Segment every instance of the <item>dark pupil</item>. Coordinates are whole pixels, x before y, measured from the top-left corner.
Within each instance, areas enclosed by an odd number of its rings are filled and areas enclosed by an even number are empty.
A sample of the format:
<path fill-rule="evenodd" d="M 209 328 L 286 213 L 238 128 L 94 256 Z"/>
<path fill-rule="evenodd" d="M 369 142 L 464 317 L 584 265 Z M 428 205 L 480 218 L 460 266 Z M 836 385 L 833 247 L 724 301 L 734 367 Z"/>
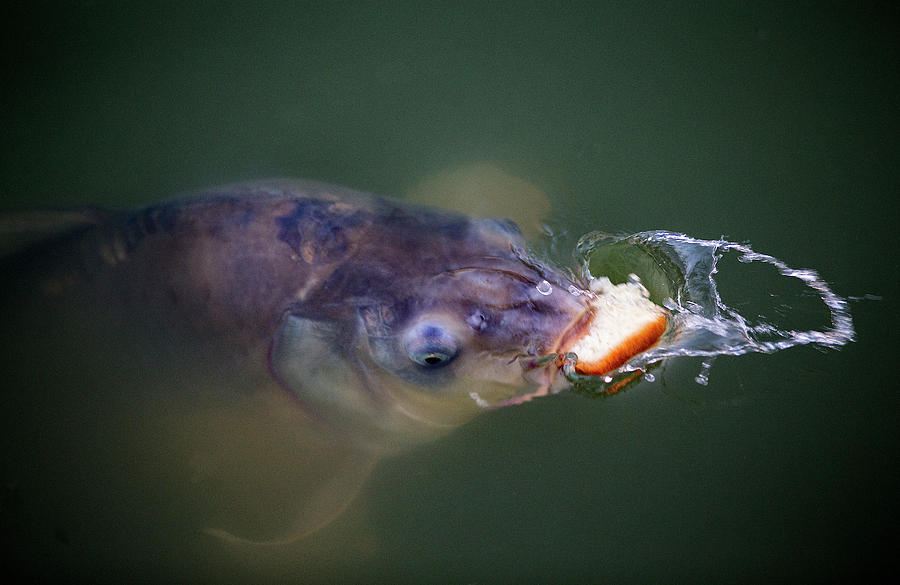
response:
<path fill-rule="evenodd" d="M 427 356 L 424 360 L 427 364 L 431 365 L 435 365 L 440 363 L 443 359 L 438 356 L 430 355 L 431 356 Z"/>

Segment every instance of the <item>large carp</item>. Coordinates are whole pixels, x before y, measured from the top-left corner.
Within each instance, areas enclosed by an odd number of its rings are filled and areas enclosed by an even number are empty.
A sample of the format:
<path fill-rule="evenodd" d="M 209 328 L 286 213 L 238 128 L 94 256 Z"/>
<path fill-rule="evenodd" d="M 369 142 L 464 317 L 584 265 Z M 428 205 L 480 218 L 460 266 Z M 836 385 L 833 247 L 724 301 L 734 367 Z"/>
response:
<path fill-rule="evenodd" d="M 404 204 L 330 185 L 292 181 L 274 181 L 231 186 L 134 211 L 91 210 L 54 216 L 39 230 L 25 215 L 6 218 L 7 252 L 0 262 L 2 285 L 2 530 L 7 562 L 49 577 L 88 574 L 102 566 L 111 576 L 138 566 L 190 565 L 212 548 L 293 541 L 329 523 L 353 497 L 377 457 L 447 432 L 491 405 L 555 383 L 559 370 L 545 361 L 586 318 L 586 299 L 564 274 L 531 258 L 515 224 Z"/>

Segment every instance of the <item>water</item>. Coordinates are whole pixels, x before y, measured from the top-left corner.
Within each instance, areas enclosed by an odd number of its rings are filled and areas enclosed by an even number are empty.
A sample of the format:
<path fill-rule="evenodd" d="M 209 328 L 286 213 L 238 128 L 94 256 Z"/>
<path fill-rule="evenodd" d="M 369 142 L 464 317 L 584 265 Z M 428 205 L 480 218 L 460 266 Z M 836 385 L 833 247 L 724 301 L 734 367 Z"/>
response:
<path fill-rule="evenodd" d="M 587 234 L 578 241 L 574 254 L 580 261 L 582 279 L 593 279 L 597 270 L 604 276 L 611 274 L 619 281 L 648 282 L 652 298 L 671 312 L 669 328 L 655 347 L 636 356 L 613 372 L 600 377 L 582 376 L 569 369 L 567 374 L 580 391 L 605 392 L 663 360 L 678 357 L 704 357 L 696 383 L 707 386 L 713 359 L 718 356 L 738 356 L 749 353 L 770 353 L 808 344 L 823 348 L 837 349 L 854 340 L 855 332 L 847 300 L 836 294 L 813 269 L 796 270 L 771 255 L 755 252 L 750 246 L 722 240 L 704 240 L 677 233 L 654 231 L 617 237 L 597 232 Z M 740 309 L 729 306 L 729 299 L 723 299 L 719 291 L 720 265 L 725 255 L 733 255 L 740 264 L 760 263 L 773 268 L 782 279 L 797 279 L 805 288 L 794 290 L 768 275 L 746 270 L 725 277 L 730 281 L 738 280 L 744 283 L 739 297 Z M 825 321 L 818 330 L 798 327 L 811 308 L 805 293 L 813 293 L 825 311 Z M 574 367 L 577 357 L 569 363 Z"/>
<path fill-rule="evenodd" d="M 619 273 L 637 272 L 661 303 L 670 296 L 686 317 L 725 321 L 728 347 L 792 341 L 793 332 L 846 333 L 818 291 L 761 260 L 744 264 L 726 242 L 745 242 L 792 267 L 809 267 L 842 299 L 854 325 L 855 341 L 837 348 L 813 341 L 781 351 L 666 358 L 627 391 L 600 401 L 591 393 L 566 393 L 487 413 L 444 438 L 382 462 L 343 516 L 289 555 L 270 554 L 268 580 L 284 582 L 762 582 L 886 581 L 897 573 L 900 476 L 899 395 L 893 388 L 897 319 L 896 195 L 898 191 L 897 12 L 892 5 L 804 7 L 775 3 L 689 5 L 461 4 L 430 10 L 404 3 L 224 6 L 187 2 L 141 6 L 101 1 L 66 4 L 4 3 L 0 87 L 0 207 L 103 205 L 127 207 L 215 184 L 271 176 L 301 176 L 399 196 L 449 169 L 489 162 L 548 196 L 554 210 L 549 222 L 574 238 L 599 230 L 619 235 L 662 229 L 718 244 L 716 291 L 727 308 L 711 315 L 670 291 L 667 279 L 630 261 Z M 253 578 L 191 567 L 210 582 Z M 580 268 L 568 242 L 555 256 Z M 98 542 L 122 542 L 129 535 L 97 533 Z M 511 194 L 499 207 L 515 213 L 522 205 Z M 620 270 L 600 265 L 590 264 L 596 275 Z M 777 323 L 776 331 L 752 329 L 761 323 Z"/>

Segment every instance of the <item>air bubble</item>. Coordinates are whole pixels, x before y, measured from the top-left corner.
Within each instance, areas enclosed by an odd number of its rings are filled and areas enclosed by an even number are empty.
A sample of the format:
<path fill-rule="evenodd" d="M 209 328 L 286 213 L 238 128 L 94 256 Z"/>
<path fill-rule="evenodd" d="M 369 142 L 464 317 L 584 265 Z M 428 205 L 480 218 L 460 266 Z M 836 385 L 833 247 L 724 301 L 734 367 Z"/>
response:
<path fill-rule="evenodd" d="M 484 408 L 490 408 L 490 403 L 483 399 L 478 393 L 473 391 L 469 393 L 470 398 L 472 398 L 479 407 Z"/>
<path fill-rule="evenodd" d="M 539 293 L 546 296 L 551 294 L 553 289 L 550 283 L 546 280 L 542 280 L 541 282 L 536 285 L 536 288 Z"/>

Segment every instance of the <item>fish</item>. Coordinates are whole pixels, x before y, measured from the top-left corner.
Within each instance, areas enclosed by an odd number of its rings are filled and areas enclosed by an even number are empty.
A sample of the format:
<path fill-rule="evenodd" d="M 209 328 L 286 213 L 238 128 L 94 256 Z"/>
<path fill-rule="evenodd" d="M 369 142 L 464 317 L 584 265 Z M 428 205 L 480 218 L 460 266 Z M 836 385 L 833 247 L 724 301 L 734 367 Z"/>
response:
<path fill-rule="evenodd" d="M 591 315 L 590 301 L 570 275 L 534 257 L 513 221 L 474 217 L 317 182 L 280 179 L 223 186 L 134 210 L 85 209 L 60 212 L 57 227 L 50 213 L 12 215 L 0 222 L 6 234 L 0 259 L 2 322 L 2 532 L 12 564 L 52 577 L 92 572 L 101 566 L 109 574 L 125 574 L 137 566 L 189 566 L 229 559 L 237 548 L 272 547 L 298 542 L 328 525 L 348 507 L 379 460 L 448 433 L 486 410 L 566 383 L 553 356 L 587 325 Z"/>

